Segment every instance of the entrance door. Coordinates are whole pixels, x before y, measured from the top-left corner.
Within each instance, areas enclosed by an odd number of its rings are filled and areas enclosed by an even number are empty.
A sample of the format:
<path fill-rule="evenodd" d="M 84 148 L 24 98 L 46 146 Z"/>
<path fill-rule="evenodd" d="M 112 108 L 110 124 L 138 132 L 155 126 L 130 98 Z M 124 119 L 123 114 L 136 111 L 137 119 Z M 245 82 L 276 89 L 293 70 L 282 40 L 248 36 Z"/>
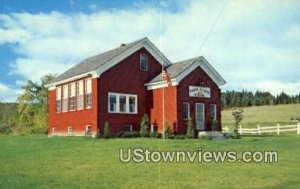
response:
<path fill-rule="evenodd" d="M 205 112 L 204 107 L 205 107 L 203 103 L 195 103 L 195 114 L 196 126 L 197 130 L 204 130 L 205 126 L 204 128 L 205 124 L 204 124 L 205 122 Z"/>

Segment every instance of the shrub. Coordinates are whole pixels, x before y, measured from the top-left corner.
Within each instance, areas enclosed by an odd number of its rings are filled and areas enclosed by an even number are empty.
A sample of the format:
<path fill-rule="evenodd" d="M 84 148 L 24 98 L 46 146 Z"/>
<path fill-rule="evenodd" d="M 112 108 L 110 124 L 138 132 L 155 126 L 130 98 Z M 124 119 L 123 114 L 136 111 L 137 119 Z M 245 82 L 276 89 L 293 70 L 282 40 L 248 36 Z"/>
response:
<path fill-rule="evenodd" d="M 108 122 L 106 121 L 104 126 L 104 130 L 103 137 L 106 139 L 111 137 L 110 130 L 110 126 Z"/>
<path fill-rule="evenodd" d="M 169 139 L 174 138 L 173 134 L 169 126 L 167 126 L 164 132 L 164 135 L 165 139 Z"/>
<path fill-rule="evenodd" d="M 149 119 L 147 114 L 144 114 L 144 115 L 140 124 L 140 132 L 139 132 L 141 137 L 149 137 L 149 131 L 148 133 L 149 123 Z"/>
<path fill-rule="evenodd" d="M 96 139 L 98 139 L 102 138 L 100 131 L 97 129 L 95 136 Z"/>
<path fill-rule="evenodd" d="M 195 137 L 193 124 L 191 119 L 188 119 L 187 122 L 187 135 L 186 133 L 187 138 L 194 138 Z"/>
<path fill-rule="evenodd" d="M 151 132 L 150 135 L 151 138 L 161 138 L 162 136 L 162 134 L 158 132 Z"/>
<path fill-rule="evenodd" d="M 234 131 L 235 135 L 239 135 L 238 130 L 238 126 L 241 121 L 242 121 L 243 117 L 243 110 L 241 109 L 237 110 L 236 110 L 232 112 L 233 118 L 234 116 L 235 126 Z"/>

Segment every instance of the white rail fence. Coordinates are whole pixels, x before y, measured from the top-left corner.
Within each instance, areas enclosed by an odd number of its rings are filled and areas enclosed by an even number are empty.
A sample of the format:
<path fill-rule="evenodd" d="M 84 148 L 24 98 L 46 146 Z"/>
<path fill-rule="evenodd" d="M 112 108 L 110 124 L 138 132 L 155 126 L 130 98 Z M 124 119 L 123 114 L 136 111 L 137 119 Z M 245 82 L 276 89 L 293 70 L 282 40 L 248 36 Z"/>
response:
<path fill-rule="evenodd" d="M 264 133 L 274 133 L 278 135 L 280 135 L 280 133 L 293 131 L 300 135 L 300 123 L 293 125 L 282 125 L 278 124 L 275 126 L 263 126 L 257 125 L 257 128 L 243 128 L 242 125 L 239 126 L 238 131 L 241 135 L 260 135 Z M 223 132 L 229 132 L 230 130 L 227 125 L 226 127 L 223 127 Z"/>

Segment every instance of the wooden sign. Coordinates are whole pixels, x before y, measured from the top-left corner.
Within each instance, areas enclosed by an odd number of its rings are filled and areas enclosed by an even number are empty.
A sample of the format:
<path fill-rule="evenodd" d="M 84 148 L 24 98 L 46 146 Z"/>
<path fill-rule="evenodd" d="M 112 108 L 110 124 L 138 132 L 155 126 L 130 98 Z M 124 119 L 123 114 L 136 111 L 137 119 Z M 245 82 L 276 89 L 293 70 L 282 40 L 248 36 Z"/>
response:
<path fill-rule="evenodd" d="M 209 87 L 205 87 L 193 86 L 189 86 L 189 96 L 192 97 L 210 98 L 211 96 L 211 91 Z"/>

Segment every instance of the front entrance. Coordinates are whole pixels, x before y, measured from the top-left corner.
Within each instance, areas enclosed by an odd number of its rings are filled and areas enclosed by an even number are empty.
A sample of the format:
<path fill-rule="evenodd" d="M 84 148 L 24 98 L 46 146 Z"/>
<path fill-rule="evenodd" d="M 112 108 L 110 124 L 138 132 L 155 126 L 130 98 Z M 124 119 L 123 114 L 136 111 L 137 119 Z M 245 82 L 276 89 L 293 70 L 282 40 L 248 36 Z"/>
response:
<path fill-rule="evenodd" d="M 199 130 L 204 130 L 205 126 L 205 109 L 204 109 L 205 107 L 203 103 L 195 103 L 195 115 L 196 129 Z"/>

